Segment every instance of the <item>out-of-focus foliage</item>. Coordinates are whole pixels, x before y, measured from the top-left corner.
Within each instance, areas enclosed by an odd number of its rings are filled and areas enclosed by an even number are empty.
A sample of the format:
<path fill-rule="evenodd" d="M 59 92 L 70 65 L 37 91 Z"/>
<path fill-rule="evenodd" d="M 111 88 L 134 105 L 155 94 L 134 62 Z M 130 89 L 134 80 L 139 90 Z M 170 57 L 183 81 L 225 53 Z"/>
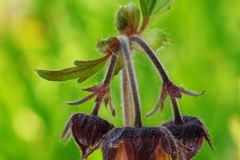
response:
<path fill-rule="evenodd" d="M 72 140 L 66 147 L 59 139 L 64 126 L 71 114 L 82 111 L 89 114 L 95 102 L 91 101 L 77 107 L 71 107 L 65 102 L 77 99 L 87 94 L 80 90 L 90 83 L 94 84 L 102 80 L 104 72 L 99 73 L 82 84 L 77 84 L 75 80 L 62 83 L 46 81 L 38 76 L 33 69 L 39 68 L 46 69 L 66 68 L 71 65 L 74 60 L 87 60 L 94 59 L 104 56 L 94 49 L 100 34 L 102 38 L 117 35 L 114 23 L 114 14 L 119 9 L 119 5 L 127 5 L 127 0 L 110 1 L 104 0 L 69 0 L 65 1 L 49 0 L 33 1 L 21 0 L 2 0 L 0 4 L 0 141 L 0 160 L 40 160 L 79 159 L 79 151 Z M 194 159 L 199 160 L 204 159 L 219 160 L 240 159 L 240 54 L 240 14 L 239 10 L 240 4 L 239 0 L 226 1 L 222 0 L 183 1 L 177 0 L 169 11 L 158 18 L 151 24 L 152 28 L 156 27 L 162 28 L 174 44 L 165 46 L 164 50 L 159 50 L 158 54 L 174 83 L 182 84 L 187 88 L 197 91 L 207 90 L 207 94 L 196 98 L 184 96 L 179 102 L 183 115 L 192 115 L 200 117 L 205 123 L 209 130 L 216 150 L 212 151 L 205 143 L 199 154 Z M 142 112 L 145 116 L 155 105 L 159 91 L 160 81 L 151 64 L 142 54 L 136 53 L 135 58 L 138 80 L 140 87 L 142 107 Z M 117 118 L 112 118 L 109 110 L 101 108 L 100 116 L 119 126 L 123 125 L 122 119 L 119 83 L 119 79 L 116 75 L 111 86 L 117 111 Z M 153 126 L 171 118 L 171 110 L 168 102 L 162 114 L 156 114 L 148 119 L 144 118 L 144 125 Z M 101 159 L 101 152 L 97 151 L 88 159 L 92 160 Z M 132 1 L 139 5 L 137 1 Z"/>

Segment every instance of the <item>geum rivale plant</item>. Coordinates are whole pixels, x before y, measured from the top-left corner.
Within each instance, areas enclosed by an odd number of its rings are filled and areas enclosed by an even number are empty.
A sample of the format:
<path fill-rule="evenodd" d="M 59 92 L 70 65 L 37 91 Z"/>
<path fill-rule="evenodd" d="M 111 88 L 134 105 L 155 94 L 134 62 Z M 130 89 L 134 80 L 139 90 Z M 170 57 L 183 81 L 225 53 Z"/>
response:
<path fill-rule="evenodd" d="M 96 60 L 86 61 L 74 61 L 75 67 L 59 70 L 35 70 L 39 75 L 44 78 L 51 81 L 64 81 L 74 79 L 78 79 L 78 83 L 81 83 L 99 71 L 107 62 L 108 64 L 104 80 L 99 84 L 83 90 L 91 92 L 88 96 L 77 101 L 68 103 L 71 105 L 79 105 L 95 97 L 95 104 L 91 114 L 78 113 L 71 116 L 62 134 L 62 140 L 66 135 L 66 143 L 72 136 L 82 152 L 81 159 L 86 159 L 95 149 L 102 148 L 103 160 L 165 160 L 169 159 L 178 160 L 188 160 L 193 158 L 198 152 L 205 138 L 212 149 L 211 140 L 205 126 L 197 117 L 187 116 L 181 116 L 178 104 L 177 99 L 182 97 L 182 93 L 192 96 L 201 96 L 204 92 L 197 94 L 178 86 L 171 81 L 155 52 L 158 49 L 165 43 L 171 43 L 166 34 L 160 29 L 147 29 L 149 22 L 161 14 L 169 9 L 174 0 L 139 0 L 141 8 L 141 12 L 132 1 L 119 9 L 116 15 L 116 26 L 119 32 L 119 36 L 115 36 L 104 39 L 99 38 L 96 49 L 106 55 Z M 164 108 L 164 102 L 169 95 L 173 113 L 173 119 L 158 126 L 154 127 L 146 127 L 142 125 L 141 105 L 140 100 L 132 55 L 134 50 L 141 52 L 147 56 L 154 66 L 162 81 L 160 88 L 160 92 L 159 99 L 155 107 L 146 117 L 151 117 L 160 107 L 161 113 Z M 121 71 L 122 80 L 122 100 L 124 120 L 124 126 L 120 128 L 115 128 L 114 125 L 98 116 L 99 109 L 102 103 L 110 107 L 112 115 L 115 117 L 116 115 L 112 100 L 110 89 L 111 79 Z M 142 20 L 140 24 L 140 11 L 142 14 Z"/>

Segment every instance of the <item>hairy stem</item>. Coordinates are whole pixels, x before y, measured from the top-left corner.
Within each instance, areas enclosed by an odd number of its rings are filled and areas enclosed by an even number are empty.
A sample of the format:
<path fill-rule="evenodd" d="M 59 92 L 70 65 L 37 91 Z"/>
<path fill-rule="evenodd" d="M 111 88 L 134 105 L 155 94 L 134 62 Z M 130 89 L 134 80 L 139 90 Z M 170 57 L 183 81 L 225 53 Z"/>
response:
<path fill-rule="evenodd" d="M 176 124 L 183 124 L 184 123 L 180 112 L 176 98 L 172 97 L 170 97 L 171 102 L 173 109 L 174 118 L 173 123 Z"/>
<path fill-rule="evenodd" d="M 97 116 L 99 111 L 100 106 L 102 102 L 102 99 L 101 99 L 97 102 L 96 102 L 94 107 L 91 113 L 91 115 L 93 115 Z"/>
<path fill-rule="evenodd" d="M 158 58 L 155 54 L 152 48 L 140 37 L 136 35 L 134 35 L 129 38 L 131 42 L 132 41 L 136 43 L 136 44 L 140 46 L 150 59 L 159 73 L 161 77 L 163 82 L 168 83 L 166 82 L 170 82 L 170 80 L 163 66 Z"/>
<path fill-rule="evenodd" d="M 133 126 L 134 121 L 133 116 L 134 111 L 133 110 L 133 104 L 131 96 L 131 92 L 130 83 L 128 78 L 127 71 L 126 67 L 125 66 L 122 70 L 122 91 L 123 109 L 124 121 L 124 125 L 127 126 Z"/>
<path fill-rule="evenodd" d="M 119 50 L 117 48 L 116 53 L 113 52 L 110 63 L 109 64 L 105 77 L 103 81 L 103 84 L 106 88 L 107 84 L 108 86 L 113 76 L 116 64 L 118 58 L 118 54 Z M 91 114 L 94 115 L 98 115 L 98 112 L 103 99 L 102 99 L 103 97 L 96 102 Z"/>
<path fill-rule="evenodd" d="M 136 35 L 134 35 L 130 37 L 130 41 L 135 42 L 136 44 L 140 46 L 150 59 L 154 65 L 163 81 L 163 85 L 167 85 L 171 83 L 170 79 L 167 74 L 163 66 L 153 50 L 142 38 Z M 183 122 L 181 114 L 179 110 L 178 104 L 176 98 L 170 96 L 171 102 L 173 110 L 174 118 L 174 123 L 178 124 L 182 124 Z M 154 112 L 153 110 L 152 114 Z"/>
<path fill-rule="evenodd" d="M 132 97 L 135 110 L 134 121 L 134 127 L 142 127 L 141 111 L 140 104 L 139 94 L 138 91 L 136 77 L 134 68 L 133 63 L 130 46 L 129 43 L 128 37 L 124 36 L 120 36 L 119 38 L 122 49 L 123 55 L 124 55 L 125 65 L 126 66 L 128 75 L 131 88 L 132 93 Z"/>
<path fill-rule="evenodd" d="M 118 57 L 118 51 L 119 53 L 118 49 L 117 52 L 112 54 L 112 57 L 109 65 L 108 68 L 107 72 L 104 79 L 103 83 L 108 84 L 109 84 L 109 83 L 111 80 L 112 79 L 116 64 Z"/>

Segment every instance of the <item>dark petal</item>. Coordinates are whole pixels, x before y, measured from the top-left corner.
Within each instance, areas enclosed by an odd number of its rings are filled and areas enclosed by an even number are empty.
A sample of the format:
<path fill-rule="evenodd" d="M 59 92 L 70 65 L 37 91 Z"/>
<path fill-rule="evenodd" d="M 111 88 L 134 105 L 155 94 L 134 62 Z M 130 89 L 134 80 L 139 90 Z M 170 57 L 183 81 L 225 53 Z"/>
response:
<path fill-rule="evenodd" d="M 107 121 L 100 118 L 96 116 L 83 114 L 82 113 L 78 113 L 71 116 L 64 130 L 62 136 L 62 140 L 64 137 L 68 132 L 67 139 L 67 141 L 70 136 L 72 136 L 77 144 L 80 148 L 82 152 L 82 158 L 86 158 L 95 150 L 100 147 L 102 140 L 103 136 L 115 127 Z"/>
<path fill-rule="evenodd" d="M 195 156 L 198 152 L 202 145 L 204 138 L 206 139 L 210 147 L 213 149 L 213 146 L 212 146 L 210 137 L 206 128 L 203 124 L 198 118 L 194 117 L 186 116 L 181 117 L 183 118 L 184 124 L 180 125 L 175 125 L 172 120 L 164 123 L 160 126 L 163 126 L 167 128 L 171 133 L 178 141 L 178 146 L 181 150 L 184 158 L 188 160 Z"/>
<path fill-rule="evenodd" d="M 163 127 L 157 128 L 159 127 L 143 127 L 139 128 L 127 127 L 122 128 L 116 128 L 110 132 L 104 137 L 102 149 L 103 155 L 103 160 L 120 160 L 120 158 L 127 157 L 127 160 L 156 160 L 156 158 L 166 159 L 170 159 L 171 155 L 173 159 L 177 159 L 179 151 L 178 150 L 175 142 L 169 131 Z"/>
<path fill-rule="evenodd" d="M 103 156 L 103 160 L 115 160 L 116 154 L 117 154 L 119 142 L 121 141 L 122 134 L 124 134 L 125 129 L 121 130 L 117 128 L 115 129 L 111 132 L 105 135 L 104 139 L 103 140 L 102 150 Z"/>

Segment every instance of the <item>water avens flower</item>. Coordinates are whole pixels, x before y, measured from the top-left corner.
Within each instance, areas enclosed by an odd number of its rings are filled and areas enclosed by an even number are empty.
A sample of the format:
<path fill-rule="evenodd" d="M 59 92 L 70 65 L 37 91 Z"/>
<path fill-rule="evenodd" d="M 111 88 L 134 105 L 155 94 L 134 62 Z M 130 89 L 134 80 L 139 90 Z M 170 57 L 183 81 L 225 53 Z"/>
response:
<path fill-rule="evenodd" d="M 190 160 L 197 154 L 202 145 L 204 138 L 213 149 L 210 137 L 206 128 L 198 118 L 189 116 L 182 116 L 180 110 L 177 100 L 181 98 L 184 94 L 196 97 L 203 95 L 205 91 L 199 94 L 189 90 L 180 87 L 170 79 L 165 69 L 155 52 L 165 44 L 171 44 L 171 42 L 165 33 L 159 29 L 148 29 L 148 24 L 154 19 L 169 9 L 175 0 L 139 0 L 141 9 L 138 9 L 134 3 L 130 2 L 127 5 L 120 8 L 116 15 L 115 21 L 116 27 L 119 32 L 119 36 L 112 36 L 105 39 L 98 38 L 96 50 L 105 55 L 95 60 L 85 61 L 78 60 L 74 61 L 74 67 L 60 70 L 36 70 L 39 75 L 44 78 L 51 81 L 65 81 L 74 79 L 78 79 L 77 82 L 81 83 L 89 78 L 103 68 L 107 64 L 106 74 L 101 83 L 82 90 L 92 92 L 86 97 L 76 101 L 67 103 L 71 105 L 79 105 L 94 98 L 95 99 L 93 108 L 91 114 L 77 113 L 71 116 L 64 129 L 62 135 L 62 140 L 66 135 L 66 142 L 72 137 L 81 151 L 81 160 L 86 160 L 91 153 L 98 149 L 102 148 L 102 160 Z M 159 87 L 160 91 L 159 98 L 155 106 L 145 117 L 150 117 L 157 112 L 159 108 L 162 113 L 165 102 L 169 96 L 173 113 L 173 119 L 158 126 L 152 127 L 143 126 L 142 115 L 142 108 L 133 56 L 134 51 L 138 51 L 147 56 L 152 63 L 156 70 L 162 83 Z M 122 76 L 121 80 L 122 106 L 124 126 L 117 128 L 112 124 L 106 120 L 100 118 L 99 113 L 102 103 L 109 107 L 113 117 L 117 117 L 111 92 L 111 81 L 120 71 Z M 151 79 L 146 79 L 146 84 L 151 83 Z"/>

